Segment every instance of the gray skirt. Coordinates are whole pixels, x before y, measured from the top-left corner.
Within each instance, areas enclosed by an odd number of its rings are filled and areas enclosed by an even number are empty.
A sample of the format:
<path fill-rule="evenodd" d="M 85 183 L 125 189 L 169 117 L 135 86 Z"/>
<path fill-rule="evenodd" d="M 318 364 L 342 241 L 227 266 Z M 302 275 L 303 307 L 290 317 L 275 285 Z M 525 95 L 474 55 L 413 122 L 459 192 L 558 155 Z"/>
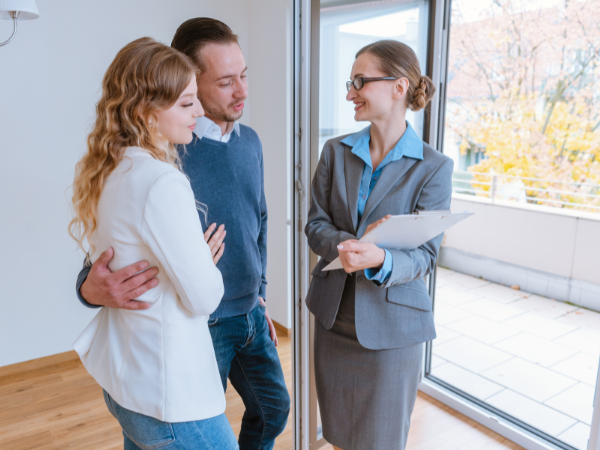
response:
<path fill-rule="evenodd" d="M 345 450 L 405 450 L 410 424 L 410 419 L 415 403 L 422 367 L 423 343 L 403 348 L 382 350 L 368 350 L 358 342 L 355 325 L 355 276 L 348 276 L 335 323 L 328 331 L 317 320 L 314 339 L 315 351 L 315 369 L 316 385 L 324 438 L 330 443 Z"/>

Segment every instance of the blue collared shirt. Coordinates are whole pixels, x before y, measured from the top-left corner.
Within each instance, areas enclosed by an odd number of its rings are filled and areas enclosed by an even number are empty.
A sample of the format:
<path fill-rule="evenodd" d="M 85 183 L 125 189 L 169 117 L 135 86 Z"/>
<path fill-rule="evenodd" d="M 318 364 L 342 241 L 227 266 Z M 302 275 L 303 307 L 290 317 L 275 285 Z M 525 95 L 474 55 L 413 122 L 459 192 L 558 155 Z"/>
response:
<path fill-rule="evenodd" d="M 351 152 L 364 161 L 365 165 L 362 176 L 359 190 L 358 207 L 358 222 L 360 223 L 368 199 L 381 175 L 384 168 L 388 163 L 399 160 L 403 157 L 408 157 L 421 160 L 423 159 L 423 142 L 417 135 L 410 124 L 406 122 L 407 128 L 403 135 L 397 143 L 392 149 L 384 158 L 375 171 L 373 171 L 369 148 L 371 125 L 358 132 L 345 138 L 340 142 L 352 148 Z M 365 269 L 365 276 L 376 284 L 381 285 L 387 281 L 391 273 L 393 261 L 391 253 L 385 249 L 385 258 L 382 268 L 377 271 L 374 269 Z"/>

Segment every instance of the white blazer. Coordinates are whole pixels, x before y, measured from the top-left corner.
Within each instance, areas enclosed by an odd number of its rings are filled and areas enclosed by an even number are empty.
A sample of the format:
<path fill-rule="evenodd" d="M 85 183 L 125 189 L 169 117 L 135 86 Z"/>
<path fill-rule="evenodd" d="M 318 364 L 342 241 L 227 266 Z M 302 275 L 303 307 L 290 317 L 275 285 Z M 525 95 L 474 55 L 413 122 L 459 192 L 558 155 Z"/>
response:
<path fill-rule="evenodd" d="M 214 265 L 209 248 L 204 239 L 193 192 L 187 178 L 172 166 L 154 159 L 143 148 L 129 147 L 119 165 L 106 179 L 98 205 L 97 216 L 98 225 L 90 240 L 97 247 L 91 258 L 94 262 L 102 252 L 112 245 L 115 255 L 109 266 L 113 272 L 142 259 L 159 268 L 159 286 L 142 295 L 139 300 L 152 303 L 151 307 L 141 312 L 103 307 L 73 345 L 88 372 L 122 407 L 167 422 L 195 421 L 214 417 L 224 412 L 226 404 L 207 321 L 210 314 L 218 307 L 224 291 L 221 273 Z"/>

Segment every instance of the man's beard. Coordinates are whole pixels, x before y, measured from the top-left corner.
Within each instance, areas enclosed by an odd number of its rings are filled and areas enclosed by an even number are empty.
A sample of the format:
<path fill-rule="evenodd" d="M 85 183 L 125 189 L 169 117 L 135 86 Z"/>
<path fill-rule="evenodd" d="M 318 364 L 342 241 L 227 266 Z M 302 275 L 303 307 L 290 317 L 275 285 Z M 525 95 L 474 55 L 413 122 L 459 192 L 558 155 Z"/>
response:
<path fill-rule="evenodd" d="M 227 110 L 224 111 L 217 108 L 217 107 L 213 108 L 211 104 L 207 102 L 204 102 L 199 96 L 200 103 L 201 103 L 206 114 L 218 120 L 229 122 L 234 122 L 238 120 L 242 117 L 243 113 L 243 109 L 237 113 L 231 113 Z M 240 103 L 239 100 L 228 105 L 230 107 Z"/>

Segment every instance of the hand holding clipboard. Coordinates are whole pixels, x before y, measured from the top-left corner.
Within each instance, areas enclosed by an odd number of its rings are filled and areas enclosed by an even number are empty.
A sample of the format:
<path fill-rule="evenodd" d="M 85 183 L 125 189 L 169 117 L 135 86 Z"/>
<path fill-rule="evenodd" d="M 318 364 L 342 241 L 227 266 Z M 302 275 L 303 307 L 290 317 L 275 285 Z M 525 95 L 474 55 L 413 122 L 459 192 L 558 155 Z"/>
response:
<path fill-rule="evenodd" d="M 448 211 L 418 211 L 413 214 L 392 216 L 361 238 L 358 242 L 367 243 L 372 243 L 381 248 L 401 250 L 412 250 L 444 232 L 451 227 L 473 214 L 469 212 L 455 213 Z M 322 269 L 325 271 L 330 270 L 343 269 L 341 262 L 338 258 Z"/>

